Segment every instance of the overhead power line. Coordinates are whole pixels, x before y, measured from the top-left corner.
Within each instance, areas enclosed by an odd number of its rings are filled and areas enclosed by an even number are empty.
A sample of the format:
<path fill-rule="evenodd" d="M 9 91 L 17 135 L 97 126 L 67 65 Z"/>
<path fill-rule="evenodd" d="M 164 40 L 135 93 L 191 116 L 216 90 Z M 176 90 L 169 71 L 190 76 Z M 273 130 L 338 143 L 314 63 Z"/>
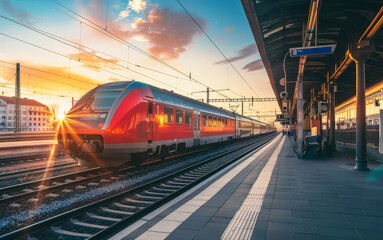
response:
<path fill-rule="evenodd" d="M 212 88 L 200 81 L 194 78 L 189 76 L 189 74 L 183 72 L 166 62 L 148 53 L 140 48 L 129 42 L 123 39 L 117 35 L 111 32 L 106 28 L 104 28 L 91 20 L 74 11 L 60 3 L 54 0 L 49 0 L 52 2 L 63 8 L 73 14 L 83 19 L 89 23 L 93 25 L 93 26 L 90 25 L 63 11 L 42 0 L 39 0 L 42 2 L 47 5 L 68 16 L 103 34 L 114 39 L 123 44 L 131 47 L 135 50 L 155 61 L 156 61 L 168 67 L 190 79 L 199 84 L 205 87 L 208 87 L 212 89 L 214 88 Z M 226 98 L 228 98 L 225 94 L 217 93 L 219 94 Z"/>
<path fill-rule="evenodd" d="M 25 65 L 21 65 L 20 67 L 44 73 L 52 75 L 57 76 L 64 78 L 70 79 L 87 84 L 97 86 L 98 84 L 85 81 L 81 80 L 80 79 L 69 76 L 62 75 L 60 74 L 54 73 L 47 71 L 31 67 L 29 67 Z M 17 65 L 14 63 L 2 60 L 0 60 L 0 62 L 9 64 L 13 65 Z M 14 68 L 9 68 L 12 69 Z"/>
<path fill-rule="evenodd" d="M 255 95 L 256 96 L 258 97 L 258 95 L 247 81 L 242 75 L 236 68 L 232 63 L 221 50 L 215 43 L 212 39 L 202 27 L 191 14 L 183 5 L 179 0 L 177 0 L 177 1 L 184 10 L 205 35 L 214 46 L 221 54 L 225 59 L 231 66 L 252 91 Z"/>

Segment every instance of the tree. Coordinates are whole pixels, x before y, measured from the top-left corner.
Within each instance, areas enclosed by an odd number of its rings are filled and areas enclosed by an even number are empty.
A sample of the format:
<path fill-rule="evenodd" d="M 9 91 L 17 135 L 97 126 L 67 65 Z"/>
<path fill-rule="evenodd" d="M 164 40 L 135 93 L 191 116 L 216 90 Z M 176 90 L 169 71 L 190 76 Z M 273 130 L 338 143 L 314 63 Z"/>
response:
<path fill-rule="evenodd" d="M 58 123 L 57 119 L 57 115 L 59 112 L 59 104 L 55 103 L 53 103 L 49 105 L 49 110 L 51 115 L 50 118 L 51 120 L 50 121 L 52 125 L 53 126 L 55 131 L 56 131 L 57 123 Z"/>

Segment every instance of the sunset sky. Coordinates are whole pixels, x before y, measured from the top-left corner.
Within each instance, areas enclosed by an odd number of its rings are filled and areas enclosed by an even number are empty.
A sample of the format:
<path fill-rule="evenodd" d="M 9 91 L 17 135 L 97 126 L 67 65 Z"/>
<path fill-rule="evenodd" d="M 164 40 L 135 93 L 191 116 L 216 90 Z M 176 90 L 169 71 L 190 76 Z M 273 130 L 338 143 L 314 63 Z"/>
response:
<path fill-rule="evenodd" d="M 259 56 L 252 33 L 239 0 L 212 1 L 200 0 L 152 0 L 76 0 L 72 1 L 54 0 L 0 0 L 0 91 L 5 95 L 14 96 L 15 62 L 21 63 L 21 78 L 22 96 L 38 100 L 48 105 L 55 103 L 60 104 L 62 112 L 70 109 L 72 96 L 76 99 L 99 84 L 114 81 L 127 81 L 132 79 L 170 90 L 197 99 L 206 98 L 206 94 L 192 92 L 206 90 L 205 84 L 213 89 L 231 89 L 221 93 L 229 97 L 275 97 Z M 271 114 L 277 107 L 276 101 L 271 103 L 257 103 L 252 107 L 245 103 L 245 115 L 254 115 L 257 110 L 260 115 Z M 183 8 L 181 3 L 231 62 L 253 89 L 255 94 L 215 47 Z M 223 98 L 224 96 L 211 92 L 211 98 Z M 189 72 L 197 82 L 188 79 Z M 229 109 L 229 104 L 216 105 Z"/>

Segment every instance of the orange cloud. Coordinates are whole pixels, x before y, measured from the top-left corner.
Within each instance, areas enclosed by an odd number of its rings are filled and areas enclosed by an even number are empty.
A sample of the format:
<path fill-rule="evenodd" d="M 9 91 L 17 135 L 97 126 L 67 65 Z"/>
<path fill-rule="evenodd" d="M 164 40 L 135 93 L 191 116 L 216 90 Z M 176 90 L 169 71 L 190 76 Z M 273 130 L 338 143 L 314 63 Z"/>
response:
<path fill-rule="evenodd" d="M 181 53 L 185 52 L 187 46 L 191 43 L 194 36 L 200 33 L 199 29 L 189 16 L 183 13 L 173 11 L 167 8 L 162 9 L 152 9 L 149 13 L 146 20 L 139 19 L 133 24 L 134 28 L 130 36 L 137 36 L 141 37 L 149 42 L 151 46 L 148 50 L 152 55 L 166 60 L 177 59 Z M 195 17 L 198 22 L 203 28 L 206 24 L 205 20 Z"/>
<path fill-rule="evenodd" d="M 116 59 L 103 59 L 96 56 L 92 55 L 93 54 L 97 54 L 96 53 L 95 51 L 91 51 L 91 54 L 85 53 L 85 52 L 73 54 L 68 54 L 68 56 L 79 61 L 88 63 L 88 64 L 84 64 L 82 66 L 96 71 L 101 72 L 99 68 L 108 68 L 113 70 L 117 70 L 121 69 L 114 64 L 120 62 Z M 87 65 L 90 64 L 92 64 L 91 65 Z M 95 66 L 90 66 L 93 65 Z"/>
<path fill-rule="evenodd" d="M 124 12 L 122 16 L 118 16 L 113 22 L 111 19 L 106 20 L 105 16 L 105 11 L 100 9 L 105 9 L 104 3 L 99 0 L 93 0 L 86 7 L 79 5 L 80 13 L 119 37 L 126 39 L 132 39 L 148 41 L 150 45 L 148 52 L 156 57 L 167 60 L 177 59 L 182 53 L 186 51 L 186 47 L 192 43 L 193 37 L 201 33 L 199 28 L 187 14 L 183 12 L 179 12 L 166 8 L 160 9 L 154 8 L 145 14 L 145 19 L 137 18 L 134 22 L 130 24 L 131 28 L 127 29 L 126 22 L 122 22 L 130 13 Z M 144 11 L 146 7 L 146 2 L 142 0 L 134 0 L 129 2 L 128 7 L 124 10 Z M 197 22 L 204 28 L 207 25 L 205 20 L 194 15 Z"/>

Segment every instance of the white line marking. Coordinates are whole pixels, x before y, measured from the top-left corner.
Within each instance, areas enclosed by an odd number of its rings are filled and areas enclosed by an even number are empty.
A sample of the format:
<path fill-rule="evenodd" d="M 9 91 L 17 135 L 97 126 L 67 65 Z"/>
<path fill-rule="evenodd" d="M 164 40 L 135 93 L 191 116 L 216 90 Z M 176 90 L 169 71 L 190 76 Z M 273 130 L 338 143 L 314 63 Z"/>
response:
<path fill-rule="evenodd" d="M 271 178 L 273 170 L 284 142 L 285 138 L 284 137 L 278 146 L 263 169 L 249 192 L 249 193 L 239 209 L 234 216 L 221 237 L 221 239 L 250 239 L 262 206 L 265 194 Z"/>
<path fill-rule="evenodd" d="M 177 220 L 173 217 L 175 213 L 180 213 L 185 220 L 192 215 L 195 211 L 209 200 L 241 171 L 251 163 L 265 151 L 270 146 L 276 142 L 280 139 L 280 135 L 271 142 L 255 153 L 249 154 L 244 157 L 244 161 L 239 164 L 223 176 L 217 180 L 203 191 L 195 197 L 182 206 L 177 209 L 167 216 L 137 238 L 137 239 L 141 240 L 152 239 L 164 239 L 170 235 L 178 226 L 182 224 L 184 220 Z M 192 206 L 197 206 L 198 208 L 193 209 Z"/>

